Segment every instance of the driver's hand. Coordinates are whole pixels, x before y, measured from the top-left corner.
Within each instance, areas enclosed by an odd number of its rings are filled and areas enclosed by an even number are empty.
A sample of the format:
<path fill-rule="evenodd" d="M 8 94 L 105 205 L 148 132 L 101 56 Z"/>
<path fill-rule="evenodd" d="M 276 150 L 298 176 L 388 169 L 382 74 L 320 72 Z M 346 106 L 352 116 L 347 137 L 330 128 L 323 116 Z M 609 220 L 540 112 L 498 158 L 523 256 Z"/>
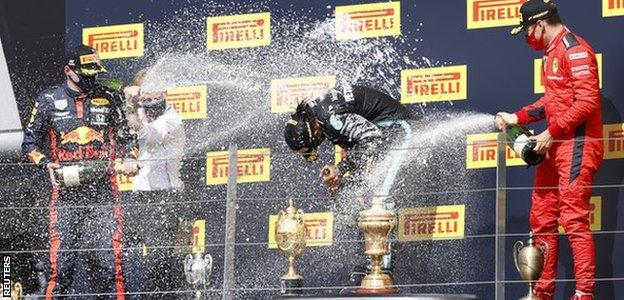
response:
<path fill-rule="evenodd" d="M 50 180 L 53 186 L 58 188 L 60 185 L 56 178 L 54 170 L 59 168 L 61 167 L 60 164 L 54 163 L 48 163 L 46 166 L 47 172 L 48 170 Z"/>
<path fill-rule="evenodd" d="M 495 126 L 500 130 L 501 130 L 508 125 L 510 125 L 517 124 L 518 120 L 517 116 L 514 114 L 512 114 L 504 112 L 498 112 L 495 117 Z"/>
<path fill-rule="evenodd" d="M 137 161 L 132 159 L 127 159 L 120 162 L 115 162 L 113 167 L 116 173 L 118 174 L 122 174 L 128 176 L 133 176 L 137 174 L 140 168 L 140 167 Z"/>
<path fill-rule="evenodd" d="M 323 179 L 324 183 L 328 186 L 328 191 L 331 196 L 335 196 L 341 184 L 342 175 L 339 170 L 337 166 L 332 164 L 333 165 L 325 165 L 321 170 L 319 176 Z"/>

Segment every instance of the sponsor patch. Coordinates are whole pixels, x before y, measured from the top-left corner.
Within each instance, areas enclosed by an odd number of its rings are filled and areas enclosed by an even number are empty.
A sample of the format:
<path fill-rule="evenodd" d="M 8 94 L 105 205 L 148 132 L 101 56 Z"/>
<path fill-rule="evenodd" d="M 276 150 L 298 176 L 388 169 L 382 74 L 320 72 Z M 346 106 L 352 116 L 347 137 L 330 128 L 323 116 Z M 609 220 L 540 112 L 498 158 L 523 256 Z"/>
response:
<path fill-rule="evenodd" d="M 80 59 L 81 65 L 98 62 L 97 61 L 99 60 L 97 55 L 95 54 L 86 54 L 88 55 L 84 55 L 80 56 Z"/>
<path fill-rule="evenodd" d="M 552 66 L 552 71 L 553 73 L 557 73 L 559 65 L 559 62 L 557 58 L 556 57 L 553 59 Z"/>
<path fill-rule="evenodd" d="M 100 106 L 104 106 L 109 104 L 110 103 L 108 99 L 104 98 L 93 98 L 95 99 L 91 99 L 90 103 L 93 105 Z"/>
<path fill-rule="evenodd" d="M 588 58 L 588 52 L 580 52 L 578 53 L 574 53 L 569 55 L 569 59 L 572 60 L 576 60 L 584 58 Z"/>
<path fill-rule="evenodd" d="M 95 113 L 99 113 L 108 114 L 110 112 L 110 108 L 105 106 L 92 106 L 91 108 L 90 106 L 90 111 Z"/>
<path fill-rule="evenodd" d="M 54 103 L 55 108 L 59 110 L 65 110 L 67 108 L 68 104 L 67 99 L 61 99 L 59 100 L 55 100 Z"/>

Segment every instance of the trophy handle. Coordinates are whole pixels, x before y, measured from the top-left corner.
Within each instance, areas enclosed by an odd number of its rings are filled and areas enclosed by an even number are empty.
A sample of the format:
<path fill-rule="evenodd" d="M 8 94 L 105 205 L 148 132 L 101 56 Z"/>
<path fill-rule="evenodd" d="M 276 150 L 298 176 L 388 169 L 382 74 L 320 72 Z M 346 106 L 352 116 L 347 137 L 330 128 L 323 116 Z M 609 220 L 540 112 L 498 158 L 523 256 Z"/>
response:
<path fill-rule="evenodd" d="M 193 262 L 193 258 L 192 254 L 187 254 L 184 260 L 184 269 L 185 277 L 188 283 L 192 283 L 192 275 L 191 270 Z"/>
<path fill-rule="evenodd" d="M 204 258 L 204 260 L 206 264 L 207 273 L 206 276 L 208 278 L 210 277 L 212 270 L 213 262 L 213 258 L 210 254 L 206 254 Z M 207 282 L 209 281 L 208 279 Z"/>
<path fill-rule="evenodd" d="M 513 258 L 516 269 L 520 272 L 520 269 L 518 263 L 518 255 L 520 250 L 524 247 L 524 243 L 522 241 L 518 241 L 514 244 L 513 249 Z"/>

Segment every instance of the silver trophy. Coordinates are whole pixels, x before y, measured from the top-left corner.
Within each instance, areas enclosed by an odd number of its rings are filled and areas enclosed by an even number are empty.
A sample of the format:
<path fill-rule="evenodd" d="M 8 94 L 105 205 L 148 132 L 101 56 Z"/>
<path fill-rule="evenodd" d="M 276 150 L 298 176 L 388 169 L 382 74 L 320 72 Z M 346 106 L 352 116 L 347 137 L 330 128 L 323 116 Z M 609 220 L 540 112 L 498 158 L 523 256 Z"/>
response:
<path fill-rule="evenodd" d="M 187 282 L 191 285 L 193 289 L 197 290 L 206 288 L 209 283 L 209 278 L 212 272 L 213 260 L 210 254 L 203 255 L 202 253 L 198 252 L 193 254 L 189 254 L 185 257 L 184 264 L 184 271 Z M 201 291 L 196 291 L 196 298 L 199 299 L 201 298 Z"/>

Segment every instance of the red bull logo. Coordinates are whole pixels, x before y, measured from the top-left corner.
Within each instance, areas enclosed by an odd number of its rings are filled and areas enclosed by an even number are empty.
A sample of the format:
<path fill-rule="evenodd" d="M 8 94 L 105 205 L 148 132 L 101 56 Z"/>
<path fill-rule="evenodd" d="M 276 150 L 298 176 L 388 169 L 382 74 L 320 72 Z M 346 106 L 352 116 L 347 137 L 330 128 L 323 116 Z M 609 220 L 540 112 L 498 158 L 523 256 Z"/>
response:
<path fill-rule="evenodd" d="M 270 149 L 265 148 L 263 149 L 255 149 L 239 150 L 237 160 L 237 182 L 241 183 L 248 182 L 270 181 Z M 227 182 L 229 171 L 229 161 L 227 151 L 221 152 L 212 152 L 207 154 L 206 180 L 208 185 L 225 184 Z"/>
<path fill-rule="evenodd" d="M 435 240 L 463 238 L 464 234 L 465 218 L 465 205 L 451 205 L 449 206 L 441 206 L 403 209 L 399 211 L 399 241 Z"/>
<path fill-rule="evenodd" d="M 98 51 L 100 59 L 105 59 L 127 57 L 133 57 L 142 56 L 144 51 L 144 27 L 142 23 L 137 23 L 133 24 L 129 24 L 108 26 L 87 28 L 83 28 L 83 44 L 91 46 Z"/>
<path fill-rule="evenodd" d="M 89 144 L 93 142 L 98 141 L 102 143 L 104 142 L 104 136 L 102 132 L 93 129 L 85 126 L 81 126 L 71 131 L 61 134 L 61 144 L 74 143 L 74 144 L 83 145 Z"/>
<path fill-rule="evenodd" d="M 271 31 L 270 28 L 270 13 L 265 13 L 245 14 L 241 15 L 212 17 L 207 18 L 207 49 L 210 50 L 261 46 L 270 44 Z"/>
<path fill-rule="evenodd" d="M 467 28 L 472 29 L 507 26 L 518 25 L 521 19 L 520 8 L 523 3 L 528 0 L 467 0 Z"/>

